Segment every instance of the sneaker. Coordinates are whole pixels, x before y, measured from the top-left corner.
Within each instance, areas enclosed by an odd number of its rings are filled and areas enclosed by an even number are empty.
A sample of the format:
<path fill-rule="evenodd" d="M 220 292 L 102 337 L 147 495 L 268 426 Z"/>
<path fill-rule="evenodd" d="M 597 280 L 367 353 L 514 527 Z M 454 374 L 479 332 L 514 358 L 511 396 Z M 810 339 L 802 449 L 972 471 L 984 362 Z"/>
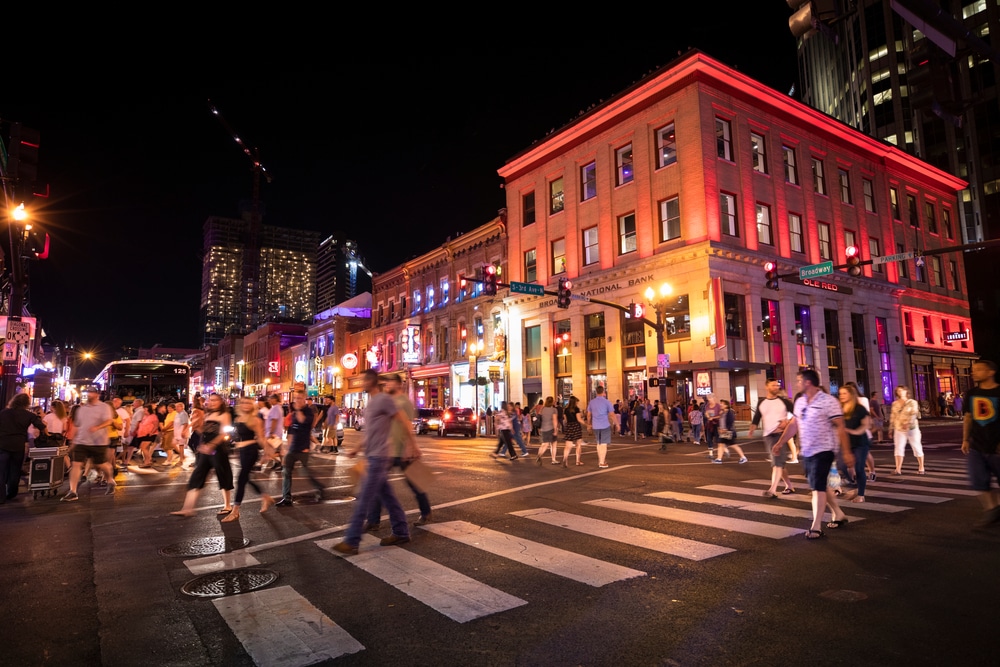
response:
<path fill-rule="evenodd" d="M 350 545 L 344 541 L 333 546 L 333 550 L 339 553 L 347 555 L 358 555 L 358 547 Z"/>
<path fill-rule="evenodd" d="M 722 464 L 722 460 L 720 459 L 713 459 L 712 462 L 714 464 Z"/>
<path fill-rule="evenodd" d="M 404 544 L 410 542 L 410 536 L 399 536 L 393 533 L 389 536 L 381 539 L 380 544 L 382 546 L 390 546 L 400 544 Z"/>
<path fill-rule="evenodd" d="M 114 495 L 117 484 L 113 480 L 108 482 L 106 490 L 105 495 Z"/>
<path fill-rule="evenodd" d="M 77 493 L 73 492 L 69 492 L 63 496 L 59 501 L 70 502 L 78 501 L 79 497 Z"/>
<path fill-rule="evenodd" d="M 283 498 L 274 505 L 280 507 L 290 507 L 294 504 L 292 498 Z"/>
<path fill-rule="evenodd" d="M 315 502 L 320 504 L 323 500 L 323 493 L 321 490 L 317 489 L 314 493 Z"/>
<path fill-rule="evenodd" d="M 599 463 L 599 468 L 607 468 L 609 467 L 607 463 L 601 463 L 600 465 Z"/>
<path fill-rule="evenodd" d="M 740 464 L 744 464 L 748 462 L 748 461 L 747 457 L 743 456 L 745 457 L 741 457 L 738 462 Z"/>
<path fill-rule="evenodd" d="M 798 462 L 800 461 L 796 458 L 792 458 L 788 459 L 787 463 L 796 464 L 800 463 Z"/>

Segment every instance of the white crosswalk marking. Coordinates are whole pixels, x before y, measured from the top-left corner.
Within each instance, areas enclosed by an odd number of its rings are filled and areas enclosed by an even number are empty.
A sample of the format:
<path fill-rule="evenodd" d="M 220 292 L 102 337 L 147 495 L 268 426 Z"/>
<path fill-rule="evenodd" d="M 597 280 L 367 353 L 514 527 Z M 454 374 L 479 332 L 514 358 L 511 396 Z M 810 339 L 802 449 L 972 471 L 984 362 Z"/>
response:
<path fill-rule="evenodd" d="M 896 493 L 883 491 L 867 488 L 865 494 L 866 498 L 873 497 L 912 502 L 917 502 L 935 504 L 949 501 L 954 499 L 947 497 L 934 496 L 900 493 Z M 758 480 L 745 480 L 744 483 L 758 484 L 770 487 L 771 480 L 756 479 Z M 799 475 L 792 475 L 791 478 L 804 481 L 806 477 Z M 868 482 L 868 486 L 878 483 Z"/>
<path fill-rule="evenodd" d="M 494 588 L 405 549 L 379 546 L 379 540 L 371 535 L 364 535 L 357 555 L 345 556 L 346 560 L 455 621 L 462 623 L 478 618 L 524 605 L 526 601 Z M 316 545 L 337 555 L 331 548 L 341 539 L 316 541 Z"/>
<path fill-rule="evenodd" d="M 645 572 L 620 566 L 586 556 L 496 531 L 464 521 L 454 521 L 421 526 L 424 530 L 520 563 L 592 586 L 598 587 L 618 581 L 647 575 Z"/>
<path fill-rule="evenodd" d="M 915 475 L 885 476 L 879 479 L 879 483 L 886 481 L 893 483 L 897 481 L 904 481 L 923 482 L 968 487 L 968 482 L 964 475 L 956 475 L 954 478 L 947 473 L 939 473 L 929 472 L 925 475 Z"/>
<path fill-rule="evenodd" d="M 649 504 L 637 503 L 609 498 L 597 500 L 586 501 L 586 504 L 680 522 L 700 525 L 776 539 L 780 539 L 794 535 L 800 535 L 804 532 L 802 528 L 793 528 L 759 522 Z"/>
<path fill-rule="evenodd" d="M 851 503 L 851 509 L 893 513 L 913 509 L 909 506 L 893 505 L 865 501 L 864 503 Z M 760 491 L 743 487 L 723 485 L 708 485 L 699 487 L 699 489 L 760 497 Z M 780 495 L 780 500 L 775 500 L 771 502 L 782 502 L 789 501 L 807 503 L 811 503 L 811 493 L 795 493 L 786 495 Z"/>
<path fill-rule="evenodd" d="M 303 667 L 364 650 L 364 646 L 288 585 L 212 600 L 214 605 L 257 666 L 273 667 Z"/>
<path fill-rule="evenodd" d="M 776 504 L 771 500 L 769 504 L 761 503 L 753 503 L 741 500 L 674 492 L 668 491 L 646 494 L 651 497 L 675 500 L 683 502 L 715 505 L 740 510 L 811 519 L 813 514 L 811 510 L 793 508 Z M 851 516 L 846 517 L 852 522 L 859 522 L 863 518 Z M 832 515 L 828 511 L 826 515 L 827 519 L 832 520 Z"/>
<path fill-rule="evenodd" d="M 698 561 L 733 552 L 734 549 L 674 536 L 545 508 L 511 512 L 513 515 L 582 533 L 692 560 Z"/>
<path fill-rule="evenodd" d="M 977 496 L 979 492 L 966 489 L 955 489 L 917 485 L 901 484 L 894 482 L 877 481 L 873 482 L 868 481 L 867 487 L 899 489 L 906 491 L 925 491 L 933 493 L 972 496 Z M 799 475 L 792 475 L 792 479 L 797 479 L 806 480 L 805 476 Z M 870 494 L 866 491 L 866 496 Z"/>

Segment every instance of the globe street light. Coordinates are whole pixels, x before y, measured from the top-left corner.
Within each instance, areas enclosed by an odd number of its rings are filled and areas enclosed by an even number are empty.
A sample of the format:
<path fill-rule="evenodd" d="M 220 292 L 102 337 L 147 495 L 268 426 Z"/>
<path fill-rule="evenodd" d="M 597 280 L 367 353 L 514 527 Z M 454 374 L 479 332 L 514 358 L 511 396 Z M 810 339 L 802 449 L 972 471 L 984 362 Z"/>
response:
<path fill-rule="evenodd" d="M 473 384 L 474 392 L 474 410 L 477 420 L 480 413 L 478 399 L 478 354 L 482 349 L 482 345 L 473 342 L 469 344 L 469 374 L 470 380 Z"/>
<path fill-rule="evenodd" d="M 661 356 L 665 354 L 665 316 L 672 292 L 672 287 L 667 283 L 663 283 L 657 292 L 650 285 L 645 292 L 646 301 L 655 309 L 656 317 L 657 363 L 658 369 Z M 660 414 L 666 409 L 666 384 L 660 377 L 659 388 Z"/>

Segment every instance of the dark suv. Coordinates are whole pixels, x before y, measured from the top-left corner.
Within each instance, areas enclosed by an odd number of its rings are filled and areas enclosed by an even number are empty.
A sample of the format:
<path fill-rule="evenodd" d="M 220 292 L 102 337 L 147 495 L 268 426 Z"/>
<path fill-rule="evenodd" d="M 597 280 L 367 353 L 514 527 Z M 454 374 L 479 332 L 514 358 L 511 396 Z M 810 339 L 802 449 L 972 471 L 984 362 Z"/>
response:
<path fill-rule="evenodd" d="M 477 434 L 478 426 L 478 419 L 473 409 L 456 407 L 451 407 L 444 410 L 441 420 L 441 424 L 438 430 L 438 435 L 442 437 L 452 434 L 463 434 L 467 437 L 473 437 Z"/>
<path fill-rule="evenodd" d="M 432 431 L 437 432 L 441 424 L 444 410 L 437 408 L 422 408 L 417 410 L 417 415 L 413 422 L 415 434 L 426 434 Z"/>

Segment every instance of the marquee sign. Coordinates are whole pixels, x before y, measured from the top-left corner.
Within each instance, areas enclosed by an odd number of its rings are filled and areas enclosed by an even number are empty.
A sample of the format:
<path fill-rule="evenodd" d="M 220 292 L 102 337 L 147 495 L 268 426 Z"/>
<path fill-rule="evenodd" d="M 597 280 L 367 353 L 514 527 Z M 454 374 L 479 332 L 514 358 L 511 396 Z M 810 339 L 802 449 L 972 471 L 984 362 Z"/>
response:
<path fill-rule="evenodd" d="M 347 353 L 342 356 L 341 360 L 341 364 L 344 368 L 348 370 L 352 370 L 358 366 L 358 358 L 356 354 L 351 353 Z"/>

